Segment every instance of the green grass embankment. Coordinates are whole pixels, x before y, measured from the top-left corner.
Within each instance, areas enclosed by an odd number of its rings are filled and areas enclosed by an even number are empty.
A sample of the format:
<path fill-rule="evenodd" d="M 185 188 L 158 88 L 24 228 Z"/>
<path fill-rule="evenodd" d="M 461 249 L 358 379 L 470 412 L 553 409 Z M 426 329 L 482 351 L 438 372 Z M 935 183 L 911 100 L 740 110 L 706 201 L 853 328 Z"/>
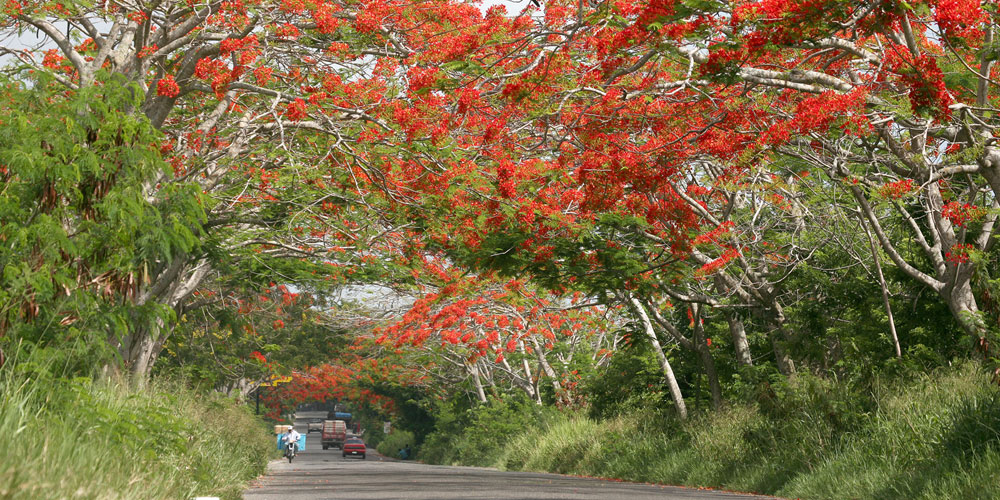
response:
<path fill-rule="evenodd" d="M 126 384 L 96 383 L 86 379 L 29 380 L 0 370 L 0 490 L 0 500 L 88 499 L 188 499 L 197 495 L 239 499 L 247 481 L 264 471 L 274 440 L 248 409 L 222 397 L 201 395 L 169 383 L 154 383 L 141 391 Z"/>
<path fill-rule="evenodd" d="M 719 488 L 806 499 L 959 499 L 1000 498 L 1000 389 L 978 367 L 968 364 L 897 385 L 883 384 L 868 394 L 851 393 L 841 386 L 806 376 L 774 394 L 774 399 L 751 405 L 734 405 L 719 412 L 698 415 L 682 425 L 655 414 L 635 414 L 603 421 L 568 415 L 546 419 L 546 424 L 530 428 L 488 453 L 493 460 L 469 465 L 489 465 L 508 470 L 542 471 L 647 482 Z M 444 462 L 463 462 L 442 454 L 438 446 L 420 456 L 436 456 Z M 462 443 L 468 437 L 456 436 L 452 444 Z M 441 439 L 432 435 L 429 445 Z"/>

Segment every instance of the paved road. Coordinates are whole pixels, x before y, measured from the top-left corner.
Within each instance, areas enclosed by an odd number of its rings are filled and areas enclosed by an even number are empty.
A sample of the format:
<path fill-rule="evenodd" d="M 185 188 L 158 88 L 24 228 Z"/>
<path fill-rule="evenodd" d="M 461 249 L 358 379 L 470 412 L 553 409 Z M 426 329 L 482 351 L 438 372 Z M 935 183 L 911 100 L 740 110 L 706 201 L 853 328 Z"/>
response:
<path fill-rule="evenodd" d="M 741 500 L 771 498 L 683 488 L 618 482 L 541 473 L 505 472 L 482 468 L 438 466 L 383 460 L 370 448 L 367 460 L 341 456 L 339 449 L 322 450 L 317 432 L 307 437 L 307 450 L 299 454 L 290 465 L 286 460 L 272 462 L 266 475 L 244 494 L 244 500 L 321 500 L 344 499 L 425 500 L 452 499 L 485 500 L 725 500 Z M 305 434 L 307 418 L 326 416 L 319 412 L 299 412 L 295 428 Z"/>

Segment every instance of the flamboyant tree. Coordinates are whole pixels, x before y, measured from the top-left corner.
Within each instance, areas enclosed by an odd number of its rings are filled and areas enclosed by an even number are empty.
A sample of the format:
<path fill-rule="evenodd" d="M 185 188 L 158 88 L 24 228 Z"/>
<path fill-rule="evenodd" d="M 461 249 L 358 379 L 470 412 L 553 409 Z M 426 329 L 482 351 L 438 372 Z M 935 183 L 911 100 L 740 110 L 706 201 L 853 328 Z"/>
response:
<path fill-rule="evenodd" d="M 823 231 L 860 218 L 859 237 L 871 232 L 876 263 L 887 262 L 935 292 L 972 340 L 986 347 L 989 329 L 979 309 L 974 283 L 983 257 L 994 246 L 998 179 L 992 134 L 994 110 L 993 19 L 997 7 L 973 1 L 851 2 L 838 0 L 742 2 L 659 0 L 589 4 L 552 1 L 535 17 L 539 24 L 508 57 L 525 64 L 514 70 L 469 59 L 448 68 L 466 74 L 457 110 L 463 116 L 451 123 L 447 133 L 466 153 L 463 161 L 445 162 L 421 155 L 386 160 L 386 172 L 437 215 L 423 218 L 428 239 L 465 265 L 493 267 L 516 276 L 529 275 L 552 288 L 575 288 L 608 298 L 646 297 L 649 304 L 681 301 L 753 311 L 770 336 L 780 370 L 791 374 L 795 365 L 785 345 L 796 336 L 785 326 L 788 295 L 780 285 L 790 272 L 827 244 L 842 243 L 849 253 L 868 238 L 838 238 Z M 684 283 L 709 278 L 715 293 L 692 294 Z M 884 276 L 880 278 L 886 310 L 890 310 Z M 737 315 L 730 323 L 738 338 L 741 325 Z"/>
<path fill-rule="evenodd" d="M 375 330 L 375 343 L 406 357 L 408 349 L 423 353 L 428 374 L 449 385 L 466 384 L 481 402 L 487 402 L 487 392 L 500 393 L 513 389 L 522 391 L 531 399 L 542 403 L 542 384 L 550 385 L 552 393 L 560 404 L 570 404 L 578 398 L 572 390 L 581 365 L 600 366 L 605 362 L 617 340 L 601 310 L 591 305 L 580 303 L 581 296 L 569 297 L 551 296 L 517 280 L 499 280 L 489 275 L 463 276 L 429 261 L 426 267 L 438 273 L 440 286 L 429 287 L 397 321 Z"/>
<path fill-rule="evenodd" d="M 365 2 L 244 0 L 246 1 L 113 1 L 11 2 L 4 4 L 0 28 L 8 38 L 31 30 L 42 38 L 35 48 L 3 47 L 18 80 L 51 91 L 50 101 L 79 102 L 72 112 L 88 119 L 76 121 L 83 146 L 94 151 L 124 132 L 117 120 L 104 120 L 100 105 L 122 114 L 143 116 L 156 131 L 140 140 L 157 148 L 170 167 L 143 171 L 143 177 L 127 182 L 153 210 L 175 202 L 180 191 L 199 205 L 198 221 L 169 217 L 155 223 L 189 233 L 192 241 L 160 252 L 137 255 L 102 275 L 101 286 L 119 293 L 133 310 L 157 311 L 152 321 L 122 321 L 123 329 L 105 329 L 108 344 L 117 351 L 125 369 L 139 375 L 147 374 L 186 304 L 200 303 L 192 294 L 212 275 L 240 273 L 259 282 L 301 280 L 300 286 L 324 286 L 324 270 L 347 275 L 342 263 L 360 256 L 388 228 L 380 202 L 368 194 L 373 188 L 389 193 L 394 203 L 409 199 L 377 165 L 398 153 L 400 143 L 435 144 L 445 121 L 415 120 L 413 110 L 432 114 L 446 99 L 436 91 L 446 76 L 437 68 L 457 57 L 477 53 L 485 61 L 503 59 L 507 40 L 528 25 L 460 2 Z M 59 183 L 72 184 L 77 180 L 57 169 L 72 166 L 73 157 L 43 154 L 46 173 L 54 179 L 51 204 L 66 204 L 73 195 Z M 92 174 L 101 185 L 87 194 L 93 203 L 114 204 L 105 187 L 123 180 L 112 161 Z M 31 295 L 14 297 L 7 310 L 34 310 Z M 78 236 L 84 215 L 61 220 L 70 235 Z M 45 151 L 41 127 L 27 124 L 34 146 Z M 58 263 L 50 257 L 27 264 L 33 273 Z M 127 87 L 131 101 L 111 100 L 115 91 Z M 32 323 L 38 315 L 11 313 L 11 318 Z M 81 289 L 94 280 L 86 272 L 76 277 Z M 15 181 L 28 175 L 11 169 Z M 68 101 L 83 95 L 92 102 Z M 289 267 L 300 267 L 290 278 Z"/>
<path fill-rule="evenodd" d="M 884 309 L 892 316 L 885 265 L 935 292 L 967 335 L 987 352 L 991 330 L 980 308 L 985 257 L 994 249 L 1000 175 L 995 140 L 994 4 L 963 0 L 871 1 L 822 0 L 549 2 L 516 15 L 460 2 L 215 1 L 6 3 L 5 30 L 35 29 L 47 40 L 37 50 L 5 49 L 22 67 L 13 73 L 20 89 L 46 93 L 28 119 L 3 121 L 50 170 L 32 177 L 29 163 L 11 164 L 4 181 L 33 193 L 47 211 L 66 210 L 56 224 L 21 210 L 5 219 L 59 225 L 70 241 L 93 235 L 89 221 L 111 222 L 117 168 L 137 161 L 120 157 L 119 133 L 145 125 L 104 118 L 140 112 L 152 127 L 141 134 L 166 162 L 142 170 L 128 198 L 173 236 L 158 234 L 113 260 L 99 243 L 84 259 L 60 246 L 21 245 L 33 257 L 21 267 L 33 276 L 0 303 L 9 323 L 74 322 L 50 293 L 61 285 L 67 298 L 85 288 L 115 298 L 120 323 L 101 330 L 132 372 L 146 374 L 177 318 L 204 304 L 196 290 L 247 301 L 272 281 L 320 292 L 348 283 L 380 282 L 410 293 L 427 284 L 412 314 L 386 329 L 386 345 L 424 347 L 463 366 L 462 377 L 500 379 L 538 398 L 536 371 L 550 364 L 544 333 L 552 319 L 516 309 L 560 305 L 540 291 L 505 295 L 497 287 L 510 278 L 566 296 L 574 292 L 632 317 L 630 328 L 652 343 L 680 416 L 686 411 L 666 342 L 692 351 L 709 379 L 714 403 L 722 398 L 701 319 L 725 317 L 738 365 L 754 364 L 747 327 L 767 338 L 778 370 L 789 375 L 797 368 L 792 345 L 803 337 L 789 326 L 787 313 L 803 296 L 788 284 L 822 252 L 835 245 L 857 265 L 877 264 Z M 41 137 L 72 121 L 38 122 L 46 104 L 75 120 L 73 132 L 100 161 L 81 181 L 70 176 L 71 159 Z M 443 281 L 427 268 L 427 254 L 471 280 Z M 44 280 L 46 269 L 75 261 L 88 262 L 76 276 Z M 498 359 L 497 346 L 511 340 L 521 344 Z M 121 239 L 141 231 L 135 224 L 122 226 Z M 494 315 L 512 321 L 499 330 Z M 120 114 L 100 112 L 101 102 Z"/>

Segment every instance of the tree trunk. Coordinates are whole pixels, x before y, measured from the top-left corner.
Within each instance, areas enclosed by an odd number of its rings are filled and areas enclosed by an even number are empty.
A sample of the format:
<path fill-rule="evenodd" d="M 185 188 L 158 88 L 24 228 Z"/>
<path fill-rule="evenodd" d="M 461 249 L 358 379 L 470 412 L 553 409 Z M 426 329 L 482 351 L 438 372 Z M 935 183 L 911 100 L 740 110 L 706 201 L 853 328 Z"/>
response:
<path fill-rule="evenodd" d="M 878 277 L 883 299 L 883 306 L 887 314 L 888 322 L 896 357 L 901 359 L 901 348 L 896 329 L 892 310 L 890 302 L 888 289 L 881 266 L 880 261 L 875 242 L 867 225 L 862 221 L 870 246 L 871 251 Z"/>
<path fill-rule="evenodd" d="M 752 358 L 743 321 L 735 311 L 730 311 L 726 313 L 726 317 L 735 351 L 737 361 L 740 366 L 752 366 Z"/>
<path fill-rule="evenodd" d="M 532 371 L 527 359 L 527 351 L 523 341 L 524 340 L 518 339 L 518 345 L 519 349 L 522 354 L 522 365 L 527 383 L 531 386 L 531 393 L 537 404 L 543 404 L 537 380 L 532 380 Z"/>
<path fill-rule="evenodd" d="M 550 378 L 557 400 L 563 403 L 569 403 L 568 395 L 565 390 L 561 385 L 558 375 L 552 367 L 545 356 L 541 346 L 535 336 L 528 337 L 533 345 L 535 353 L 540 365 L 546 376 Z"/>
<path fill-rule="evenodd" d="M 131 376 L 141 383 L 145 381 L 149 376 L 156 359 L 161 350 L 168 335 L 165 333 L 161 333 L 164 329 L 162 323 L 158 320 L 157 328 L 153 328 L 156 333 L 148 332 L 141 335 L 131 351 L 128 360 L 127 368 Z"/>
<path fill-rule="evenodd" d="M 752 366 L 752 357 L 748 341 L 744 323 L 738 312 L 731 309 L 725 311 L 725 314 L 736 355 L 737 362 L 741 366 Z M 730 293 L 731 289 L 723 278 L 721 274 L 717 273 L 714 279 L 715 289 L 722 295 L 726 295 Z"/>
<path fill-rule="evenodd" d="M 713 358 L 711 354 L 711 348 L 708 343 L 701 320 L 702 319 L 701 306 L 692 306 L 695 308 L 694 321 L 694 340 L 695 348 L 700 358 L 704 371 L 709 383 L 712 401 L 712 406 L 714 410 L 719 410 L 723 404 L 721 387 Z"/>
<path fill-rule="evenodd" d="M 795 374 L 795 367 L 794 362 L 785 350 L 777 330 L 772 330 L 769 335 L 775 357 L 776 362 L 779 372 L 785 376 L 789 376 Z"/>
<path fill-rule="evenodd" d="M 790 337 L 784 326 L 785 318 L 781 306 L 773 299 L 770 309 L 767 313 L 770 326 L 769 336 L 775 356 L 776 363 L 780 373 L 786 376 L 791 376 L 796 372 L 795 363 L 785 348 L 784 342 L 788 341 Z"/>
<path fill-rule="evenodd" d="M 964 273 L 959 275 L 955 286 L 942 290 L 942 295 L 953 315 L 965 332 L 981 343 L 985 337 L 988 329 L 979 310 L 977 301 L 968 278 L 964 279 Z"/>
<path fill-rule="evenodd" d="M 466 363 L 467 369 L 473 379 L 479 401 L 483 403 L 487 403 L 487 399 L 482 385 L 478 368 L 475 364 L 470 364 Z"/>
<path fill-rule="evenodd" d="M 177 311 L 181 308 L 181 305 L 200 284 L 212 268 L 204 258 L 196 261 L 190 266 L 191 260 L 184 257 L 178 257 L 159 274 L 156 280 L 144 290 L 136 302 L 140 306 L 151 303 L 158 303 Z M 172 330 L 171 325 L 167 325 L 161 315 L 153 320 L 149 327 L 139 326 L 130 332 L 125 342 L 119 345 L 119 350 L 125 370 L 140 383 L 149 377 L 156 360 Z"/>
<path fill-rule="evenodd" d="M 680 419 L 685 420 L 687 417 L 687 409 L 678 384 L 671 366 L 663 350 L 644 307 L 638 299 L 631 297 L 630 301 L 636 314 L 638 315 L 641 321 L 646 335 L 650 341 L 657 356 L 666 381 Z"/>

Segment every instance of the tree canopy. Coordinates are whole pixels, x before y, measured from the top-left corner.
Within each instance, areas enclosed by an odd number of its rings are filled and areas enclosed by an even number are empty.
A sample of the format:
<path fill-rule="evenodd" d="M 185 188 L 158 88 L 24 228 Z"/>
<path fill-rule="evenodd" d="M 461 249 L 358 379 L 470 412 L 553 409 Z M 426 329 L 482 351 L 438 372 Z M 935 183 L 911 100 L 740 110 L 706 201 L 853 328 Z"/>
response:
<path fill-rule="evenodd" d="M 233 381 L 267 377 L 264 366 L 277 358 L 314 368 L 300 373 L 301 395 L 342 394 L 359 365 L 393 366 L 414 387 L 455 382 L 480 401 L 490 392 L 522 391 L 530 400 L 577 404 L 573 386 L 583 373 L 654 363 L 681 418 L 693 392 L 720 406 L 731 381 L 761 373 L 844 372 L 908 362 L 937 363 L 959 354 L 994 358 L 997 339 L 996 224 L 1000 212 L 995 3 L 968 0 L 550 1 L 515 12 L 454 0 L 402 1 L 368 0 L 103 1 L 7 2 L 1 28 L 8 37 L 31 32 L 44 39 L 36 49 L 7 48 L 0 134 L 0 264 L 0 345 L 82 346 L 92 366 L 147 376 L 166 345 L 176 363 L 217 337 L 227 348 L 215 357 Z M 346 330 L 330 297 L 353 284 L 390 290 L 405 302 L 401 313 L 387 319 L 375 311 Z M 653 356 L 641 363 L 610 363 L 621 346 L 647 345 L 626 355 Z M 282 343 L 309 351 L 317 340 L 333 364 L 304 353 L 277 354 Z"/>

